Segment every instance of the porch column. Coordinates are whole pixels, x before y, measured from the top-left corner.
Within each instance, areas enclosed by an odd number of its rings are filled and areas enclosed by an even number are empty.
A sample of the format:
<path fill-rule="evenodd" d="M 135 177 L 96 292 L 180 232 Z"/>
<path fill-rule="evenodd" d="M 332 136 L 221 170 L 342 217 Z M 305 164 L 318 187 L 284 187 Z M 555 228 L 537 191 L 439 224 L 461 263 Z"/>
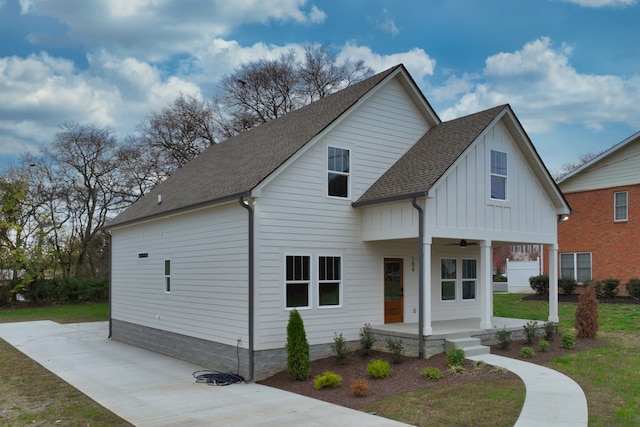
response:
<path fill-rule="evenodd" d="M 480 329 L 492 329 L 493 303 L 492 271 L 491 266 L 491 240 L 482 240 L 480 243 L 480 264 L 479 273 L 481 296 L 480 294 L 481 310 Z"/>
<path fill-rule="evenodd" d="M 558 309 L 558 243 L 554 243 L 549 246 L 549 316 L 548 320 L 552 322 L 559 322 Z"/>
<path fill-rule="evenodd" d="M 423 293 L 423 308 L 424 312 L 423 321 L 423 335 L 433 335 L 432 322 L 432 309 L 431 298 L 432 286 L 431 271 L 432 267 L 431 254 L 432 240 L 430 236 L 429 237 L 425 236 L 423 243 L 423 272 L 422 270 L 424 288 Z"/>

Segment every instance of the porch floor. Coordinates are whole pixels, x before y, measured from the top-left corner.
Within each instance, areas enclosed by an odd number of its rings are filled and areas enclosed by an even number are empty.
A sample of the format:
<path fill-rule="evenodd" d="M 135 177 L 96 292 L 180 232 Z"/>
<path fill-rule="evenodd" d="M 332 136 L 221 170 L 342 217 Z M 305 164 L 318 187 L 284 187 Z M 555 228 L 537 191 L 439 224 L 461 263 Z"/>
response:
<path fill-rule="evenodd" d="M 432 335 L 424 335 L 428 339 L 449 338 L 464 335 L 472 335 L 484 333 L 489 330 L 478 327 L 480 323 L 480 318 L 472 318 L 468 319 L 461 319 L 442 321 L 432 321 Z M 372 325 L 373 332 L 377 332 L 388 333 L 392 335 L 411 337 L 415 337 L 418 332 L 418 321 L 411 323 L 389 323 L 381 325 Z M 524 319 L 497 317 L 491 317 L 492 330 L 497 330 L 505 328 L 509 330 L 520 329 L 530 320 Z M 543 321 L 537 321 L 542 325 Z"/>

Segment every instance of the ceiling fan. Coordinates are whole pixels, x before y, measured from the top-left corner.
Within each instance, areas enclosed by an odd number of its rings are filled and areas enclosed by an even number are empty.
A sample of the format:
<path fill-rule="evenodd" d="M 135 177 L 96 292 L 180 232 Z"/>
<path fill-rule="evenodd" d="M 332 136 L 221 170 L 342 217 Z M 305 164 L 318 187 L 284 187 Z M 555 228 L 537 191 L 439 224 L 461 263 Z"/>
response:
<path fill-rule="evenodd" d="M 467 242 L 467 240 L 466 239 L 462 239 L 458 242 L 460 243 L 450 243 L 446 245 L 449 246 L 458 246 L 462 248 L 464 248 L 468 246 L 473 246 L 478 244 L 479 243 L 471 242 Z"/>

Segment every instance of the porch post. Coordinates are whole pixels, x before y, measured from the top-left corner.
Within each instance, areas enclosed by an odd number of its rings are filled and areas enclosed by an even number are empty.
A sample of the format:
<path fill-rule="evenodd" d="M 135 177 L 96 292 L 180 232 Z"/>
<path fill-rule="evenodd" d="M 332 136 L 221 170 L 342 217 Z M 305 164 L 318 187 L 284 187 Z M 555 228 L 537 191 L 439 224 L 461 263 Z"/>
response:
<path fill-rule="evenodd" d="M 559 322 L 558 309 L 558 243 L 554 243 L 549 246 L 549 316 L 548 320 L 552 322 Z"/>
<path fill-rule="evenodd" d="M 432 323 L 432 308 L 431 299 L 432 285 L 431 274 L 432 264 L 431 260 L 432 238 L 429 236 L 425 236 L 423 242 L 423 269 L 422 273 L 424 290 L 423 288 L 423 308 L 424 312 L 423 319 L 423 335 L 425 336 L 433 334 Z"/>
<path fill-rule="evenodd" d="M 481 310 L 480 329 L 492 329 L 493 301 L 492 273 L 491 264 L 491 240 L 482 240 L 480 243 L 480 266 L 479 270 L 480 288 L 482 293 L 480 297 L 481 301 Z"/>

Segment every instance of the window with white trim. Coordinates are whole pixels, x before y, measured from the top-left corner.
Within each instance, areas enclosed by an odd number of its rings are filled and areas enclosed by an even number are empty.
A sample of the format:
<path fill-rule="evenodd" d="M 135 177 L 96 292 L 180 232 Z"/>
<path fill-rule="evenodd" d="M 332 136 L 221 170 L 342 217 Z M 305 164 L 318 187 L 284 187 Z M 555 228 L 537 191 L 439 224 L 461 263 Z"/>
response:
<path fill-rule="evenodd" d="M 164 292 L 166 293 L 170 293 L 171 291 L 171 261 L 165 258 L 164 263 Z"/>
<path fill-rule="evenodd" d="M 307 308 L 311 306 L 310 295 L 311 265 L 311 258 L 307 255 L 287 255 L 285 263 L 286 280 L 285 285 L 285 303 L 287 308 Z"/>
<path fill-rule="evenodd" d="M 457 266 L 457 259 L 441 259 L 441 301 L 456 301 L 456 288 Z"/>
<path fill-rule="evenodd" d="M 462 300 L 476 300 L 477 278 L 477 261 L 474 259 L 462 259 Z"/>
<path fill-rule="evenodd" d="M 560 277 L 565 277 L 572 278 L 581 283 L 583 283 L 592 279 L 592 260 L 591 253 L 584 252 L 582 253 L 564 253 L 560 254 Z"/>
<path fill-rule="evenodd" d="M 318 304 L 320 307 L 327 306 L 339 306 L 341 303 L 342 269 L 341 257 L 337 256 L 318 256 Z"/>
<path fill-rule="evenodd" d="M 492 200 L 507 200 L 507 153 L 494 150 L 491 150 L 491 178 L 490 176 L 491 184 L 490 195 Z"/>
<path fill-rule="evenodd" d="M 346 149 L 329 146 L 327 149 L 327 173 L 328 179 L 327 183 L 328 187 L 328 196 L 345 198 L 349 197 L 350 156 L 350 151 Z"/>
<path fill-rule="evenodd" d="M 614 221 L 628 221 L 628 191 L 623 191 L 621 192 L 614 192 Z"/>

